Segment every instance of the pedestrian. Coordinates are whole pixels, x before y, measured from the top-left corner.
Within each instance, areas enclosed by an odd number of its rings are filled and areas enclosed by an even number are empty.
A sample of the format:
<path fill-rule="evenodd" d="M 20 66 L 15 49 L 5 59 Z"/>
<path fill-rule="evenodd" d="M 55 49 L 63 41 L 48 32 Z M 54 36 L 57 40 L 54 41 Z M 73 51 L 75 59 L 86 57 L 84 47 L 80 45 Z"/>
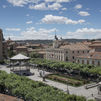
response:
<path fill-rule="evenodd" d="M 45 71 L 43 71 L 43 76 L 42 74 L 43 78 L 43 81 L 45 81 Z"/>
<path fill-rule="evenodd" d="M 42 77 L 42 70 L 40 70 L 39 73 L 40 77 Z"/>

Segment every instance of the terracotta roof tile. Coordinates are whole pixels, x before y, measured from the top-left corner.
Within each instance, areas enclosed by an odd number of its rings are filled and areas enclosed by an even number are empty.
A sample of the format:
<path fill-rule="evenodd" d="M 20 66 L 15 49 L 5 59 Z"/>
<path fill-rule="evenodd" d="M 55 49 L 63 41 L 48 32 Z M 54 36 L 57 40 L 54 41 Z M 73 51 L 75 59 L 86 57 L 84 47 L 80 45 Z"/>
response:
<path fill-rule="evenodd" d="M 0 94 L 0 101 L 24 101 L 24 100 L 16 98 L 16 97 L 9 96 L 4 94 Z"/>
<path fill-rule="evenodd" d="M 64 49 L 77 50 L 89 50 L 90 48 L 88 46 L 81 43 L 77 43 L 79 44 L 72 44 L 68 45 L 60 46 L 60 48 Z"/>

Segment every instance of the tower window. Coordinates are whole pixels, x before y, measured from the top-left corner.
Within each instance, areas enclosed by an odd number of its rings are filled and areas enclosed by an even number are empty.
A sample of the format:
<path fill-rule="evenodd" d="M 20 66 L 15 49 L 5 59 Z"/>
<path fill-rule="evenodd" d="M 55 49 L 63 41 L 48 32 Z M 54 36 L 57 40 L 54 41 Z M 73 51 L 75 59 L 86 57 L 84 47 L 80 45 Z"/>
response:
<path fill-rule="evenodd" d="M 68 61 L 68 57 L 66 57 L 66 61 Z"/>
<path fill-rule="evenodd" d="M 74 51 L 71 52 L 74 53 Z"/>
<path fill-rule="evenodd" d="M 74 59 L 74 55 L 72 58 Z"/>
<path fill-rule="evenodd" d="M 68 53 L 68 51 L 65 52 Z"/>

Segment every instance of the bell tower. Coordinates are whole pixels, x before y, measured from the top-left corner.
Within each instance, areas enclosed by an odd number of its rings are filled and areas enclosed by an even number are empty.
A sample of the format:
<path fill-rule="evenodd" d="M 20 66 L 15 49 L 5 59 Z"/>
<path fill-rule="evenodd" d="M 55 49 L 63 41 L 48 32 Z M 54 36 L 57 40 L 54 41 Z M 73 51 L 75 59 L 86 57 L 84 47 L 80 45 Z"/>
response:
<path fill-rule="evenodd" d="M 58 48 L 59 46 L 59 41 L 57 36 L 56 33 L 54 38 L 56 39 L 53 41 L 53 48 Z"/>

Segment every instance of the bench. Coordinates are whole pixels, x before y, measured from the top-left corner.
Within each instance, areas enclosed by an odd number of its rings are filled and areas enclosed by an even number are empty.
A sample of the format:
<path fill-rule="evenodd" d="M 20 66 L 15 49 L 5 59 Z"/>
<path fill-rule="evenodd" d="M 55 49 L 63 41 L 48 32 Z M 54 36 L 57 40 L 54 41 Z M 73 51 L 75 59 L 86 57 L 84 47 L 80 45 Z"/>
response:
<path fill-rule="evenodd" d="M 93 84 L 88 84 L 84 86 L 86 90 L 87 89 L 92 88 L 98 86 L 98 83 L 91 83 Z"/>

